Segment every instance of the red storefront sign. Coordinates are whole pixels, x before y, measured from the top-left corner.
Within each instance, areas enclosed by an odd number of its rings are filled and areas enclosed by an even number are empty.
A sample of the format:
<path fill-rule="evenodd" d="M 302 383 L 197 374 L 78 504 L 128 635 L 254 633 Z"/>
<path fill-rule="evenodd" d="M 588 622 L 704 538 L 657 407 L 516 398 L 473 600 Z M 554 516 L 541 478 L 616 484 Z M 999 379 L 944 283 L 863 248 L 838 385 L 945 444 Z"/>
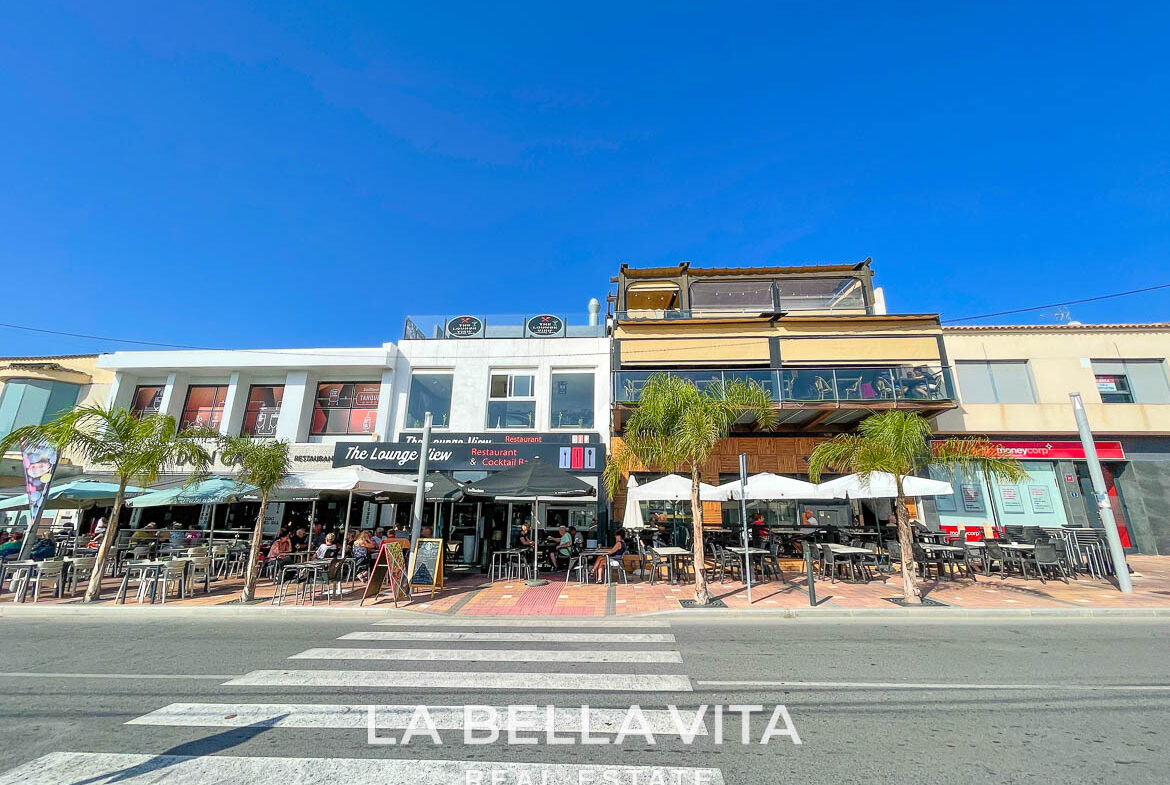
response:
<path fill-rule="evenodd" d="M 1082 444 L 1078 441 L 991 441 L 990 444 L 1002 455 L 1024 460 L 1085 460 L 1085 454 Z M 1122 444 L 1118 441 L 1096 441 L 1095 445 L 1100 461 L 1124 461 L 1125 456 Z"/>

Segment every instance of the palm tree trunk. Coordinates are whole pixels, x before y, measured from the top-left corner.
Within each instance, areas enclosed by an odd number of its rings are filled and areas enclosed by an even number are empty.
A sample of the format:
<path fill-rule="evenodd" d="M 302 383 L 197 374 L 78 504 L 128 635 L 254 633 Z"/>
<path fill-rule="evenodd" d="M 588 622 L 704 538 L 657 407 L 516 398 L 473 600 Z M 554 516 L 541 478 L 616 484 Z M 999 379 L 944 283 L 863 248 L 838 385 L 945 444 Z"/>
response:
<path fill-rule="evenodd" d="M 700 482 L 699 469 L 696 464 L 691 470 L 692 480 L 691 498 L 693 525 L 693 556 L 695 579 L 694 597 L 696 605 L 704 606 L 710 603 L 710 595 L 703 570 L 705 559 L 703 539 L 703 529 L 702 506 L 700 495 Z"/>
<path fill-rule="evenodd" d="M 912 533 L 909 522 L 905 498 L 902 486 L 902 479 L 899 475 L 896 479 L 897 496 L 895 500 L 895 513 L 897 522 L 899 545 L 902 552 L 901 569 L 903 588 L 903 601 L 907 604 L 921 604 L 921 598 L 914 580 L 914 566 Z"/>
<path fill-rule="evenodd" d="M 241 603 L 247 603 L 254 599 L 255 589 L 258 578 L 259 568 L 259 559 L 263 534 L 263 524 L 269 495 L 263 494 L 261 498 L 260 507 L 255 524 L 245 571 L 245 578 L 241 596 Z"/>
<path fill-rule="evenodd" d="M 120 513 L 124 501 L 125 489 L 128 483 L 128 477 L 121 477 L 108 524 L 97 552 L 93 568 L 83 601 L 87 603 L 97 601 L 100 597 L 102 580 L 105 570 L 105 563 L 116 539 L 118 529 Z"/>

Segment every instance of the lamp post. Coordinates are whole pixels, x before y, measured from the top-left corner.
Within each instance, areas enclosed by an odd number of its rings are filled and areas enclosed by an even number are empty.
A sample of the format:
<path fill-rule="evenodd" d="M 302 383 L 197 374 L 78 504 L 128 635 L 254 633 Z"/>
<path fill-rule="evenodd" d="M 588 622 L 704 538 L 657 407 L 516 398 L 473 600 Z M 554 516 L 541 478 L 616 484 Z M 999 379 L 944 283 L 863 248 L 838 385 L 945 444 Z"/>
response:
<path fill-rule="evenodd" d="M 421 535 L 423 512 L 425 501 L 425 479 L 428 467 L 429 447 L 433 417 L 432 412 L 428 411 L 425 414 L 422 441 L 420 446 L 419 467 L 413 508 L 411 538 L 411 548 L 414 549 Z"/>

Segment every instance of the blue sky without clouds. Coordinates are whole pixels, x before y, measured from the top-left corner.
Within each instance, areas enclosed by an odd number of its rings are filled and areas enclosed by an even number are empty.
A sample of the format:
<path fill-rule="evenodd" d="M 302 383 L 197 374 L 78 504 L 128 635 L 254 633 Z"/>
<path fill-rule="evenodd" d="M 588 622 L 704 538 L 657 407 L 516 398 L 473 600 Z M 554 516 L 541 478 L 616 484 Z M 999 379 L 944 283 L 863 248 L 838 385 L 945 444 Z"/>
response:
<path fill-rule="evenodd" d="M 856 261 L 870 256 L 892 309 L 957 317 L 1170 282 L 1170 67 L 1164 53 L 1170 10 L 1166 3 L 840 3 L 820 1 L 764 3 L 466 4 L 10 3 L 0 35 L 0 172 L 0 248 L 6 292 L 0 322 L 161 342 L 223 347 L 364 346 L 399 339 L 404 313 L 582 311 L 591 296 L 603 298 L 620 263 L 714 266 Z M 1071 309 L 1081 321 L 1148 321 L 1170 319 L 1170 290 Z M 0 354 L 69 353 L 132 347 L 0 329 Z"/>

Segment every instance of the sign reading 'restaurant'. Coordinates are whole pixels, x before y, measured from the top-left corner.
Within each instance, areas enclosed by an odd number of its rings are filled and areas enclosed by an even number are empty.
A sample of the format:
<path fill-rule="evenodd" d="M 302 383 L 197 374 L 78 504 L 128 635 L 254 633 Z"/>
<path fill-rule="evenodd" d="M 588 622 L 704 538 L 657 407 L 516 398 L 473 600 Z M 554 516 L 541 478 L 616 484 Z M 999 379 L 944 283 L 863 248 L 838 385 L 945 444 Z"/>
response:
<path fill-rule="evenodd" d="M 605 446 L 599 443 L 564 444 L 532 443 L 508 444 L 451 443 L 430 445 L 428 452 L 428 469 L 436 471 L 496 471 L 514 468 L 538 459 L 564 470 L 587 474 L 599 474 L 605 465 Z M 404 472 L 417 471 L 421 452 L 421 444 L 402 442 L 341 442 L 334 446 L 333 467 L 357 465 L 384 472 Z"/>
<path fill-rule="evenodd" d="M 586 444 L 600 442 L 600 436 L 595 432 L 532 433 L 482 432 L 471 433 L 465 432 L 432 432 L 430 442 L 432 446 L 450 444 Z M 422 443 L 422 433 L 403 433 L 399 438 L 404 442 L 413 444 Z"/>

